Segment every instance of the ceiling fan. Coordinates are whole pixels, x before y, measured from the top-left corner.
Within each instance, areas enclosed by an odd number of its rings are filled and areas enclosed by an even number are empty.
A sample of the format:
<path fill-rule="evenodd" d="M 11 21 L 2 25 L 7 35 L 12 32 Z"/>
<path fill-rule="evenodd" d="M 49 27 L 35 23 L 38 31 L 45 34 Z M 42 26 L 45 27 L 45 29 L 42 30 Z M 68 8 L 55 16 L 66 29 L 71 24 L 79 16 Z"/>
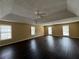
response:
<path fill-rule="evenodd" d="M 44 18 L 47 14 L 45 12 L 38 10 L 37 10 L 34 12 L 35 16 L 35 24 L 38 24 L 39 20 L 40 19 L 44 19 Z"/>
<path fill-rule="evenodd" d="M 36 10 L 35 13 L 36 18 L 39 19 L 37 18 L 42 18 L 47 15 L 46 14 L 46 13 L 39 10 Z"/>

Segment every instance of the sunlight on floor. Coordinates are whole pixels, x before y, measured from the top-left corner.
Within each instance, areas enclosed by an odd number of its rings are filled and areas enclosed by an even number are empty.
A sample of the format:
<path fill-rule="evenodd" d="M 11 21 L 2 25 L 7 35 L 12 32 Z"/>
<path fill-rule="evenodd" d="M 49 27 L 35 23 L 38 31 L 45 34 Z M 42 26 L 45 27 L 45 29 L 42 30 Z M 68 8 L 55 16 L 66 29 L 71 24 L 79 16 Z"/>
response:
<path fill-rule="evenodd" d="M 51 52 L 53 48 L 54 50 L 54 40 L 52 36 L 47 36 L 47 37 L 46 41 L 48 46 L 50 50 Z"/>
<path fill-rule="evenodd" d="M 31 43 L 31 48 L 32 50 L 36 50 L 37 46 L 37 45 L 35 40 L 32 40 Z"/>
<path fill-rule="evenodd" d="M 74 44 L 72 40 L 66 37 L 63 37 L 60 41 L 60 43 L 59 41 L 61 48 L 63 52 L 64 50 L 65 54 L 73 55 L 71 54 L 75 51 L 73 51 L 74 47 L 73 49 L 74 45 L 72 44 Z"/>
<path fill-rule="evenodd" d="M 4 59 L 13 59 L 14 51 L 12 48 L 7 48 L 3 50 L 1 54 L 1 58 Z"/>

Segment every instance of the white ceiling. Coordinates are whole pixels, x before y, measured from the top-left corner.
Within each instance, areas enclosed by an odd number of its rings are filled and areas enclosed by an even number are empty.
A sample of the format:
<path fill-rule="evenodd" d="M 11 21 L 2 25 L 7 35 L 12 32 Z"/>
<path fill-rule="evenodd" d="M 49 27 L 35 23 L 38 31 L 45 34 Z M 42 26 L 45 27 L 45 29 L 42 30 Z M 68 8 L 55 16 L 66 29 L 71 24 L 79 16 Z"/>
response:
<path fill-rule="evenodd" d="M 10 13 L 12 9 L 12 0 L 0 0 L 0 18 L 1 18 Z"/>
<path fill-rule="evenodd" d="M 14 8 L 13 9 L 13 13 L 16 14 L 23 16 L 27 17 L 25 16 L 30 17 L 34 17 L 36 15 L 34 13 L 37 9 L 41 11 L 41 12 L 45 12 L 47 14 L 53 13 L 63 10 L 67 9 L 66 8 L 66 0 L 15 0 Z"/>
<path fill-rule="evenodd" d="M 79 16 L 79 7 L 78 9 L 79 3 L 78 4 L 79 0 L 0 0 L 0 18 L 5 20 L 5 19 L 9 21 L 12 21 L 10 20 L 15 21 L 21 22 L 25 21 L 23 22 L 36 23 L 34 22 L 35 20 L 39 23 L 37 24 L 41 24 L 55 21 L 68 18 L 73 17 L 76 15 Z M 41 18 L 36 19 L 35 11 L 37 10 L 41 10 L 40 11 L 45 13 L 46 15 Z"/>
<path fill-rule="evenodd" d="M 79 0 L 67 0 L 67 9 L 78 16 L 79 16 Z"/>

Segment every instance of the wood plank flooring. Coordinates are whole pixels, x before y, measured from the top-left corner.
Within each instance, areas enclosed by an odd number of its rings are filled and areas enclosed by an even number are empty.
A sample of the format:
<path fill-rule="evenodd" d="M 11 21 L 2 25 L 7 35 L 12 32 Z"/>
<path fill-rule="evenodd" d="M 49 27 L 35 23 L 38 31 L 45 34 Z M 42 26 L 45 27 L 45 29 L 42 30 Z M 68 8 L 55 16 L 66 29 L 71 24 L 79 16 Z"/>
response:
<path fill-rule="evenodd" d="M 2 47 L 0 47 L 0 59 L 79 59 L 79 40 L 77 39 L 71 39 L 67 37 L 58 37 L 48 36 L 44 36 L 42 37 L 36 38 L 31 40 L 25 41 L 10 45 Z"/>

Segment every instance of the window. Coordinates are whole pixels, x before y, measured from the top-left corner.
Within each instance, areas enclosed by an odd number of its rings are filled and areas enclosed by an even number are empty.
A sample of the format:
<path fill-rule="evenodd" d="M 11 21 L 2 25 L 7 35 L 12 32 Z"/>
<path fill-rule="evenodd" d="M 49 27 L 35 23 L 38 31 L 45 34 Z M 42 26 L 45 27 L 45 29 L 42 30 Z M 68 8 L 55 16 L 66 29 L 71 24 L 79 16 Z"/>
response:
<path fill-rule="evenodd" d="M 31 35 L 35 35 L 35 26 L 31 26 Z"/>
<path fill-rule="evenodd" d="M 12 37 L 12 35 L 10 34 L 12 34 L 11 30 L 12 30 L 10 25 L 0 25 L 0 40 L 5 40 L 13 38 Z"/>
<path fill-rule="evenodd" d="M 52 33 L 52 27 L 48 27 L 48 34 L 51 35 Z"/>
<path fill-rule="evenodd" d="M 63 35 L 65 36 L 69 36 L 69 25 L 63 25 Z"/>

